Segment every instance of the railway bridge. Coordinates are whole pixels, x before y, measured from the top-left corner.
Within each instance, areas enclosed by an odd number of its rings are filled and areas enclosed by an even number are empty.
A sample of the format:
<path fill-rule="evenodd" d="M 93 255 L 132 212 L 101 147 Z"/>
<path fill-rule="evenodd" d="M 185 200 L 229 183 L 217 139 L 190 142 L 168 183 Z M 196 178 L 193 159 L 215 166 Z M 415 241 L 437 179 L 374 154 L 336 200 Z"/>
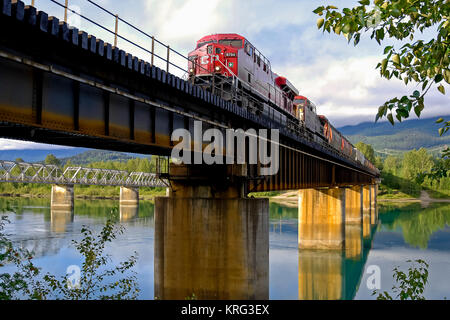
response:
<path fill-rule="evenodd" d="M 248 138 L 245 147 L 245 161 L 238 164 L 221 164 L 171 165 L 167 173 L 159 173 L 159 178 L 167 180 L 170 186 L 170 195 L 155 200 L 155 294 L 160 298 L 184 298 L 194 293 L 200 298 L 264 299 L 268 297 L 269 242 L 268 233 L 268 200 L 251 198 L 251 192 L 299 190 L 299 249 L 304 250 L 314 249 L 343 250 L 351 244 L 359 254 L 364 248 L 364 239 L 370 238 L 371 228 L 377 223 L 376 194 L 379 172 L 368 168 L 338 151 L 316 141 L 300 129 L 281 125 L 274 119 L 263 117 L 254 110 L 240 106 L 238 102 L 224 100 L 220 91 L 209 91 L 186 80 L 187 58 L 135 26 L 92 1 L 86 1 L 115 21 L 116 30 L 111 30 L 94 20 L 71 10 L 66 5 L 54 0 L 48 0 L 66 12 L 64 19 L 59 19 L 20 1 L 0 0 L 0 136 L 36 142 L 166 156 L 170 156 L 177 143 L 172 134 L 180 128 L 192 134 L 193 159 L 208 146 L 203 140 L 207 130 L 214 129 L 224 133 L 228 129 L 256 130 L 277 130 L 279 140 L 270 135 L 265 138 L 271 146 L 276 145 L 276 160 L 280 169 L 270 175 L 260 174 L 266 164 L 250 162 L 251 147 L 264 145 L 262 140 Z M 113 39 L 110 43 L 66 23 L 68 11 Z M 126 26 L 146 40 L 138 43 L 121 34 L 119 26 Z M 148 59 L 143 59 L 121 49 L 120 45 L 133 48 Z M 166 52 L 162 55 L 155 48 L 159 45 Z M 196 133 L 198 122 L 203 130 Z M 182 65 L 175 63 L 176 59 L 183 60 Z M 237 158 L 234 150 L 231 158 Z"/>

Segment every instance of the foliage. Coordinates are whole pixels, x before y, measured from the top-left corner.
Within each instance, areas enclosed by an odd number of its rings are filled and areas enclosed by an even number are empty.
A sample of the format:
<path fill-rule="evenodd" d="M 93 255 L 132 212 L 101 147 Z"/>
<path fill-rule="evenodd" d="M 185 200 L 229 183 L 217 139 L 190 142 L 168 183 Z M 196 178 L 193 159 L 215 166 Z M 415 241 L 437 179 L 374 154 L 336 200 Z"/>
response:
<path fill-rule="evenodd" d="M 27 296 L 31 299 L 35 299 L 40 297 L 39 290 L 36 288 L 34 280 L 39 273 L 39 269 L 35 267 L 32 261 L 32 254 L 27 250 L 20 248 L 15 248 L 12 243 L 4 233 L 5 223 L 9 222 L 6 216 L 2 216 L 0 220 L 0 268 L 12 263 L 17 267 L 17 271 L 11 274 L 7 273 L 0 273 L 0 300 L 12 300 L 22 296 Z"/>
<path fill-rule="evenodd" d="M 124 228 L 117 225 L 114 218 L 110 217 L 101 231 L 97 236 L 89 227 L 84 226 L 81 231 L 83 237 L 81 241 L 73 241 L 74 246 L 84 259 L 80 269 L 79 282 L 74 284 L 71 280 L 71 275 L 65 275 L 59 279 L 48 273 L 41 277 L 41 270 L 33 265 L 33 255 L 25 249 L 17 249 L 3 232 L 5 220 L 4 216 L 0 222 L 0 267 L 13 263 L 18 271 L 12 274 L 0 274 L 0 299 L 10 300 L 15 299 L 36 299 L 40 300 L 53 299 L 77 300 L 108 299 L 136 299 L 140 291 L 135 273 L 131 269 L 135 266 L 137 259 L 137 253 L 113 268 L 107 269 L 108 264 L 112 261 L 110 255 L 105 253 L 105 246 L 113 241 L 118 235 L 123 233 Z M 109 278 L 123 276 L 118 281 Z"/>
<path fill-rule="evenodd" d="M 401 121 L 408 117 L 413 110 L 419 118 L 425 106 L 425 97 L 432 86 L 436 86 L 437 90 L 445 95 L 444 82 L 450 83 L 450 45 L 450 0 L 393 0 L 389 1 L 379 0 L 361 0 L 358 6 L 352 8 L 345 8 L 341 11 L 333 5 L 317 7 L 313 12 L 321 16 L 317 23 L 318 28 L 329 33 L 343 34 L 349 42 L 353 40 L 355 47 L 359 42 L 362 35 L 367 33 L 380 44 L 386 39 L 399 40 L 403 45 L 397 50 L 394 45 L 385 46 L 384 51 L 385 58 L 376 65 L 382 77 L 387 79 L 396 78 L 404 81 L 405 85 L 414 81 L 420 88 L 408 96 L 396 97 L 384 103 L 379 109 L 376 120 L 385 117 L 394 125 L 394 110 L 396 120 Z M 433 34 L 430 40 L 416 39 L 418 31 Z M 446 122 L 445 127 L 440 130 L 441 135 L 448 130 L 450 122 Z"/>
<path fill-rule="evenodd" d="M 115 224 L 114 220 L 109 219 L 101 232 L 96 237 L 88 226 L 84 226 L 81 231 L 83 238 L 80 242 L 73 241 L 76 249 L 82 255 L 84 260 L 82 264 L 81 273 L 78 286 L 70 286 L 70 275 L 65 275 L 59 281 L 55 276 L 47 274 L 44 279 L 48 286 L 57 297 L 61 297 L 66 300 L 89 300 L 93 299 L 102 300 L 111 300 L 136 299 L 139 291 L 137 279 L 133 271 L 133 275 L 105 284 L 105 280 L 113 276 L 126 274 L 129 270 L 135 266 L 137 259 L 137 252 L 132 256 L 112 269 L 103 270 L 111 261 L 111 257 L 104 252 L 106 244 L 112 242 L 118 235 L 123 233 L 124 228 Z M 51 293 L 47 290 L 46 294 Z"/>
<path fill-rule="evenodd" d="M 399 267 L 394 268 L 394 273 L 393 277 L 397 284 L 398 285 L 394 285 L 392 289 L 398 299 L 403 300 L 425 300 L 423 293 L 425 289 L 425 286 L 428 282 L 428 278 L 429 274 L 428 270 L 429 266 L 425 261 L 419 259 L 420 260 L 413 261 L 419 265 L 416 267 L 413 263 L 413 266 L 409 267 L 407 273 L 399 269 Z M 395 300 L 387 291 L 378 294 L 377 300 Z M 375 291 L 374 290 L 373 295 L 375 295 L 379 292 Z M 409 260 L 406 262 L 410 263 L 413 262 Z"/>
<path fill-rule="evenodd" d="M 53 165 L 60 166 L 61 165 L 61 161 L 58 159 L 52 154 L 48 154 L 44 162 L 45 162 L 45 164 L 49 165 Z"/>
<path fill-rule="evenodd" d="M 419 184 L 423 183 L 424 178 L 426 174 L 430 172 L 434 165 L 433 157 L 428 153 L 426 149 L 422 148 L 418 150 L 413 150 L 407 153 L 405 153 L 402 162 L 403 177 L 410 181 L 414 181 Z"/>
<path fill-rule="evenodd" d="M 366 144 L 362 142 L 358 142 L 355 147 L 364 154 L 365 158 L 370 161 L 370 162 L 375 163 L 375 152 L 372 146 Z"/>

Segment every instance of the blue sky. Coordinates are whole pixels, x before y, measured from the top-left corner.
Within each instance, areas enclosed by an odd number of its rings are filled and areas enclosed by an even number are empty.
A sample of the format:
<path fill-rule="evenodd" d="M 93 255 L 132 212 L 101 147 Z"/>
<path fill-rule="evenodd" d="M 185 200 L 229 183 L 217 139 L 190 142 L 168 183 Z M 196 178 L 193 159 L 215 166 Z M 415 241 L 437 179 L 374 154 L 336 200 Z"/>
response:
<path fill-rule="evenodd" d="M 378 107 L 390 98 L 410 93 L 416 89 L 413 84 L 405 87 L 402 81 L 382 79 L 375 67 L 381 59 L 383 48 L 393 43 L 387 41 L 380 46 L 368 37 L 363 37 L 359 45 L 355 47 L 347 42 L 342 36 L 331 35 L 317 30 L 316 23 L 317 17 L 312 11 L 321 4 L 333 4 L 339 7 L 350 7 L 357 4 L 356 0 L 313 1 L 301 0 L 163 0 L 95 0 L 100 4 L 182 53 L 186 54 L 193 49 L 196 41 L 204 35 L 223 32 L 241 34 L 247 38 L 270 60 L 274 71 L 285 76 L 305 95 L 317 104 L 319 114 L 324 114 L 337 126 L 356 124 L 365 121 L 373 121 Z M 431 117 L 449 114 L 448 108 L 450 104 L 449 96 L 444 96 L 435 89 L 429 93 L 426 101 L 427 107 L 422 117 Z M 114 19 L 94 7 L 85 0 L 69 0 L 69 4 L 88 17 L 112 29 L 114 28 Z M 99 36 L 109 42 L 113 42 L 112 36 L 88 23 L 69 15 L 70 22 L 91 33 Z M 63 9 L 47 0 L 36 0 L 36 7 L 58 17 L 63 18 Z M 149 40 L 121 24 L 118 31 L 125 36 L 141 44 L 149 44 Z M 120 47 L 144 59 L 149 59 L 147 54 L 119 40 Z M 181 65 L 186 64 L 181 57 L 176 60 Z M 0 140 L 0 150 L 6 142 Z M 162 48 L 157 49 L 164 56 Z"/>

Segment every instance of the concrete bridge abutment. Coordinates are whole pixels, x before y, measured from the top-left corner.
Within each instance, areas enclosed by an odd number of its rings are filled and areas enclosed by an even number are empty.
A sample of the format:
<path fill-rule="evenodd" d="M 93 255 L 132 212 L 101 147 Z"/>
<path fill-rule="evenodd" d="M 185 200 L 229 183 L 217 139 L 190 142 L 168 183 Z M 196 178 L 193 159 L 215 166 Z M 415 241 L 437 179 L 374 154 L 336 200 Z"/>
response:
<path fill-rule="evenodd" d="M 73 185 L 52 185 L 51 196 L 51 208 L 52 210 L 65 212 L 69 211 L 73 211 L 74 205 L 74 189 Z"/>

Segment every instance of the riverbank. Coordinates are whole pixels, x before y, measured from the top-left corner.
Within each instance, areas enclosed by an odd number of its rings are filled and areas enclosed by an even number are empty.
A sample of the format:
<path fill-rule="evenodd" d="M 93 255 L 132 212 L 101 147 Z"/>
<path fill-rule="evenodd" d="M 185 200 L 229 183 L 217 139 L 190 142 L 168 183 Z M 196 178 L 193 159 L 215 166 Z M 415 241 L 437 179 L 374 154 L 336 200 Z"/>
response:
<path fill-rule="evenodd" d="M 380 202 L 414 203 L 414 202 L 427 204 L 432 203 L 450 203 L 450 199 L 435 198 L 431 198 L 428 192 L 422 190 L 420 197 L 416 198 L 406 198 L 408 197 L 400 198 L 402 197 L 394 198 L 381 198 L 379 197 L 377 201 Z M 275 202 L 276 203 L 281 204 L 287 207 L 298 207 L 298 191 L 290 191 L 285 193 L 275 196 L 269 198 L 271 202 Z"/>
<path fill-rule="evenodd" d="M 18 194 L 0 193 L 0 198 L 15 198 L 38 199 L 49 199 L 50 201 L 51 195 L 35 194 Z M 120 200 L 120 196 L 104 196 L 84 195 L 75 195 L 75 199 L 78 200 Z M 160 196 L 165 196 L 165 192 L 160 194 L 148 195 L 141 195 L 139 196 L 139 200 L 148 201 L 154 201 L 155 197 Z"/>

